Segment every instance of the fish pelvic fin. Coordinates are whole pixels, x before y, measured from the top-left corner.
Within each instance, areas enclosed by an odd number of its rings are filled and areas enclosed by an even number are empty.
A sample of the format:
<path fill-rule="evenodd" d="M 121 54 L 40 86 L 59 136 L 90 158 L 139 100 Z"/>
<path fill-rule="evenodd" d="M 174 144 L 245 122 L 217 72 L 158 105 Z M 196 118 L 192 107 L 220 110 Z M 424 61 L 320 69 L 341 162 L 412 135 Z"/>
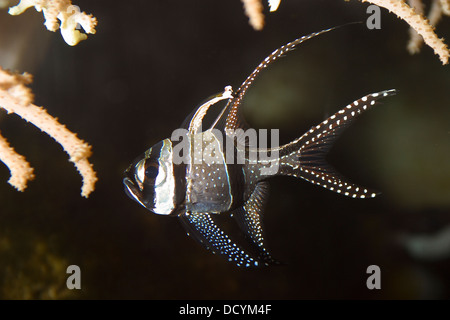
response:
<path fill-rule="evenodd" d="M 342 132 L 361 114 L 376 105 L 379 99 L 394 95 L 396 90 L 386 90 L 380 92 L 369 94 L 355 101 L 328 118 L 318 125 L 312 128 L 299 138 L 284 146 L 280 150 L 280 165 L 279 174 L 302 178 L 312 183 L 323 187 L 329 190 L 354 198 L 372 198 L 380 194 L 377 191 L 359 186 L 349 181 L 326 162 L 325 158 L 332 145 Z"/>
<path fill-rule="evenodd" d="M 257 258 L 252 256 L 238 245 L 218 226 L 209 213 L 186 212 L 186 213 L 180 215 L 179 219 L 189 235 L 199 242 L 204 248 L 215 254 L 221 255 L 229 261 L 239 267 L 258 267 L 264 265 Z"/>

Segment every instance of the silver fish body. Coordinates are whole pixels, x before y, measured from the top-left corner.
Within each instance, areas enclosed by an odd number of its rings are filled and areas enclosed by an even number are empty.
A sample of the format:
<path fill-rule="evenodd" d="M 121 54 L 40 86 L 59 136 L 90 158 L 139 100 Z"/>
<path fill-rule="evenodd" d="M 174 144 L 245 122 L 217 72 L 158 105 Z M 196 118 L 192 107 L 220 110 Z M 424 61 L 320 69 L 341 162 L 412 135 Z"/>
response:
<path fill-rule="evenodd" d="M 256 145 L 249 144 L 245 134 L 250 129 L 241 115 L 240 107 L 241 102 L 247 90 L 261 70 L 304 41 L 334 28 L 332 28 L 297 39 L 276 50 L 258 65 L 237 91 L 233 93 L 231 87 L 226 87 L 223 93 L 214 96 L 194 110 L 178 131 L 168 138 L 154 145 L 128 167 L 123 180 L 126 193 L 133 199 L 153 213 L 178 217 L 188 233 L 207 249 L 223 256 L 238 266 L 258 266 L 278 263 L 267 250 L 263 231 L 262 214 L 268 194 L 268 177 L 282 175 L 298 177 L 343 195 L 355 198 L 369 198 L 377 196 L 377 192 L 351 183 L 326 163 L 325 157 L 330 147 L 340 134 L 356 117 L 376 104 L 378 99 L 394 94 L 396 90 L 389 90 L 367 95 L 353 102 L 290 143 L 280 147 L 260 148 Z M 248 240 L 245 248 L 235 242 L 217 223 L 215 215 L 231 213 Z M 212 106 L 222 100 L 228 102 L 211 126 L 203 130 L 205 115 L 213 110 Z M 271 154 L 277 157 L 261 158 L 259 154 Z"/>

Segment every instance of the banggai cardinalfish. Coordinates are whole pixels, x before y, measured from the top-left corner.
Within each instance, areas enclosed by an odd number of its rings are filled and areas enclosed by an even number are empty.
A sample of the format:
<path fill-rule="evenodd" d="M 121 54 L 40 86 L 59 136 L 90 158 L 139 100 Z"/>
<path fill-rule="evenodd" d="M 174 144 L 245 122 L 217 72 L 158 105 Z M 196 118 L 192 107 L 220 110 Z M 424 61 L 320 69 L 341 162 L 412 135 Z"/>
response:
<path fill-rule="evenodd" d="M 388 90 L 367 95 L 353 102 L 295 140 L 280 147 L 258 147 L 250 141 L 251 131 L 243 118 L 240 106 L 247 90 L 262 70 L 304 41 L 334 29 L 330 28 L 295 40 L 281 47 L 265 58 L 234 93 L 229 85 L 223 93 L 216 95 L 193 111 L 176 134 L 154 145 L 132 163 L 126 171 L 123 181 L 126 194 L 152 212 L 158 214 L 178 217 L 188 234 L 196 239 L 205 248 L 224 257 L 238 266 L 251 267 L 278 263 L 267 250 L 263 232 L 262 213 L 268 194 L 268 178 L 277 174 L 301 178 L 332 191 L 354 198 L 370 198 L 378 195 L 374 191 L 351 183 L 326 163 L 325 157 L 332 144 L 342 132 L 356 117 L 376 104 L 377 100 L 394 94 L 396 90 Z M 239 245 L 219 226 L 217 215 L 230 213 L 244 233 L 243 242 Z M 205 117 L 212 106 L 222 100 L 227 100 L 225 107 L 218 114 L 207 130 L 202 130 L 202 124 L 206 121 Z"/>

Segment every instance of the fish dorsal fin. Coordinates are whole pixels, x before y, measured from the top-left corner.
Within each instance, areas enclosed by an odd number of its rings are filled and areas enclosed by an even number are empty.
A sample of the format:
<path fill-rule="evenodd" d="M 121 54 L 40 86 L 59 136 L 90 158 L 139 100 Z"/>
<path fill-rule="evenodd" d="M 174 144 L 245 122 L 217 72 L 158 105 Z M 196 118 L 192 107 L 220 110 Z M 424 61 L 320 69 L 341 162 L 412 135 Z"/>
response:
<path fill-rule="evenodd" d="M 234 95 L 233 99 L 230 99 L 227 105 L 219 117 L 214 126 L 214 128 L 226 133 L 226 130 L 234 130 L 239 128 L 246 129 L 248 127 L 240 109 L 241 104 L 245 94 L 260 72 L 285 54 L 295 49 L 297 45 L 316 36 L 330 31 L 338 27 L 333 27 L 328 29 L 327 29 L 304 36 L 286 44 L 275 50 L 260 63 L 241 85 Z"/>
<path fill-rule="evenodd" d="M 365 111 L 376 105 L 378 99 L 396 94 L 394 89 L 367 95 L 355 101 L 339 111 L 318 125 L 312 128 L 299 138 L 284 146 L 280 150 L 280 157 L 281 161 L 280 174 L 299 177 L 335 192 L 340 193 L 353 198 L 368 198 L 375 197 L 379 192 L 359 186 L 350 182 L 327 163 L 325 158 L 329 150 L 334 142 L 347 127 L 361 114 Z"/>
<path fill-rule="evenodd" d="M 179 216 L 179 217 L 188 234 L 198 241 L 206 249 L 223 256 L 229 261 L 234 263 L 240 267 L 257 267 L 262 264 L 255 258 L 245 251 L 232 241 L 224 231 L 220 229 L 209 213 L 203 213 L 187 212 Z"/>
<path fill-rule="evenodd" d="M 270 254 L 266 247 L 262 220 L 264 208 L 267 201 L 267 197 L 269 193 L 269 184 L 263 180 L 257 184 L 252 194 L 243 207 L 241 207 L 233 211 L 233 217 L 235 218 L 239 225 L 258 253 L 258 258 L 263 261 L 266 265 L 279 264 Z"/>
<path fill-rule="evenodd" d="M 226 86 L 223 92 L 215 95 L 210 98 L 193 111 L 184 121 L 181 128 L 188 130 L 190 134 L 194 134 L 202 132 L 202 126 L 203 120 L 211 106 L 212 106 L 220 101 L 233 98 L 232 91 L 232 86 Z"/>

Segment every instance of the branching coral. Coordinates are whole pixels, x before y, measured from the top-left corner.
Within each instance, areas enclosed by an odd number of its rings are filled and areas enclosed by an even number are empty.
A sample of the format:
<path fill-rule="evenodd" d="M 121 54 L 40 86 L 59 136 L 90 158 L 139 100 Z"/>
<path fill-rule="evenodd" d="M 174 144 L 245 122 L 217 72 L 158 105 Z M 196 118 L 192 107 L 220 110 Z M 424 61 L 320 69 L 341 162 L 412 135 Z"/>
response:
<path fill-rule="evenodd" d="M 437 55 L 439 55 L 440 59 L 443 64 L 447 64 L 449 59 L 450 53 L 445 43 L 434 33 L 434 27 L 419 13 L 415 13 L 417 12 L 402 0 L 360 0 L 364 2 L 369 2 L 385 8 L 394 13 L 400 18 L 407 22 L 417 33 L 423 37 L 425 43 L 433 49 Z"/>
<path fill-rule="evenodd" d="M 450 0 L 434 0 L 431 4 L 427 18 L 431 26 L 436 26 L 443 14 L 450 16 Z M 410 28 L 410 39 L 408 45 L 408 50 L 412 55 L 420 51 L 420 48 L 423 42 L 423 38 L 412 28 Z M 409 0 L 408 3 L 418 14 L 423 15 L 425 11 L 423 3 L 419 0 Z"/>
<path fill-rule="evenodd" d="M 34 178 L 33 170 L 23 156 L 15 152 L 13 148 L 10 147 L 6 139 L 0 134 L 0 160 L 10 169 L 11 175 L 9 180 L 9 184 L 13 186 L 20 191 L 24 191 L 26 187 L 28 181 Z"/>
<path fill-rule="evenodd" d="M 422 16 L 424 10 L 421 0 L 409 0 L 410 6 L 403 0 L 359 0 L 363 2 L 368 2 L 387 9 L 395 14 L 401 19 L 408 23 L 413 31 L 407 50 L 411 53 L 415 53 L 419 51 L 422 40 L 435 51 L 443 64 L 447 64 L 449 59 L 450 53 L 444 41 L 437 36 L 434 31 L 434 27 L 443 13 L 450 16 L 450 0 L 433 0 L 432 6 L 428 17 L 430 21 Z M 242 0 L 244 4 L 246 14 L 249 16 L 251 25 L 257 30 L 261 30 L 264 23 L 264 19 L 262 7 L 262 0 Z M 275 11 L 278 7 L 280 0 L 268 0 L 271 11 Z"/>
<path fill-rule="evenodd" d="M 91 153 L 91 147 L 51 116 L 44 109 L 33 104 L 33 94 L 27 86 L 32 80 L 32 76 L 26 73 L 20 75 L 7 71 L 0 67 L 0 108 L 4 109 L 9 113 L 15 113 L 25 120 L 33 124 L 55 139 L 65 150 L 83 178 L 83 183 L 81 195 L 87 198 L 93 190 L 97 179 L 91 164 L 87 160 Z M 97 22 L 95 18 L 79 11 L 78 7 L 72 6 L 70 0 L 23 0 L 16 6 L 9 9 L 10 14 L 20 14 L 28 8 L 33 6 L 39 11 L 43 11 L 46 20 L 45 24 L 48 30 L 55 31 L 60 28 L 64 39 L 70 45 L 76 45 L 79 41 L 84 40 L 87 36 L 76 29 L 79 23 L 87 33 L 95 33 L 95 27 Z M 8 182 L 19 191 L 23 191 L 26 187 L 28 181 L 34 178 L 33 170 L 23 156 L 17 154 L 4 137 L 0 135 L 0 159 L 10 170 L 11 176 Z M 57 19 L 61 20 L 61 25 L 58 24 Z"/>
<path fill-rule="evenodd" d="M 72 5 L 70 0 L 22 0 L 15 6 L 10 8 L 8 12 L 12 15 L 19 15 L 29 8 L 34 7 L 39 12 L 43 12 L 45 19 L 45 25 L 48 30 L 55 31 L 61 28 L 61 33 L 66 43 L 72 46 L 76 45 L 81 41 L 87 39 L 87 35 L 77 30 L 77 29 L 80 24 L 86 33 L 93 34 L 96 32 L 95 28 L 97 24 L 96 18 L 83 12 L 76 6 Z M 58 19 L 60 20 L 60 24 L 58 23 Z"/>
<path fill-rule="evenodd" d="M 264 25 L 263 5 L 262 4 L 260 0 L 242 0 L 244 7 L 245 13 L 249 18 L 249 22 L 252 27 L 256 30 L 262 30 Z"/>
<path fill-rule="evenodd" d="M 94 190 L 94 186 L 97 179 L 95 173 L 87 159 L 91 153 L 91 147 L 79 138 L 47 113 L 44 109 L 32 104 L 32 95 L 30 90 L 25 86 L 31 82 L 31 76 L 28 74 L 19 75 L 11 73 L 0 68 L 0 107 L 4 109 L 9 113 L 15 113 L 27 121 L 32 123 L 60 143 L 64 149 L 68 154 L 83 178 L 82 196 L 87 197 Z M 11 177 L 8 182 L 22 192 L 26 187 L 27 182 L 34 177 L 33 170 L 23 156 L 19 155 L 10 147 L 5 138 L 0 135 L 0 160 L 8 166 L 11 172 Z"/>

